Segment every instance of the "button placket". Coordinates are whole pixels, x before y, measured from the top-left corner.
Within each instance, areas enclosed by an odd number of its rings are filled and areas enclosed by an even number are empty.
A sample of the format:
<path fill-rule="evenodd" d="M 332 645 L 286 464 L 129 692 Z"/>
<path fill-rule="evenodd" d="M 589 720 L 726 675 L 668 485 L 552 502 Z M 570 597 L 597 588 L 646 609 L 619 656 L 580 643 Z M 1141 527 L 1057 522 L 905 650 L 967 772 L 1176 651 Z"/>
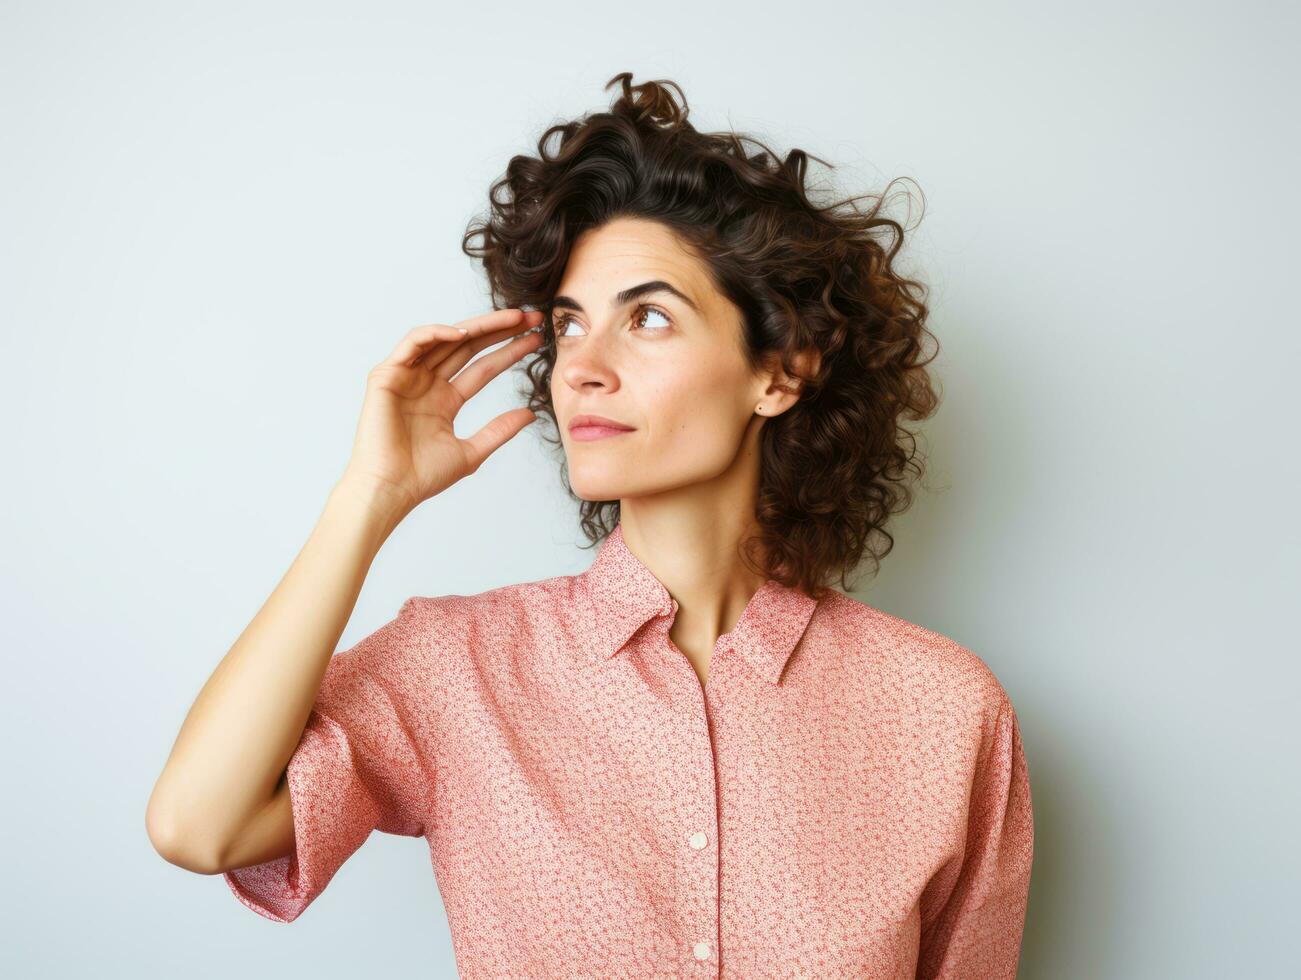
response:
<path fill-rule="evenodd" d="M 670 747 L 676 774 L 675 810 L 679 829 L 675 849 L 676 934 L 681 945 L 677 954 L 677 970 L 689 970 L 692 976 L 718 976 L 719 968 L 716 952 L 719 924 L 719 898 L 717 838 L 718 802 L 714 752 L 709 715 L 709 697 L 685 654 L 676 648 L 669 633 L 677 610 L 676 600 L 670 600 L 660 614 L 660 640 L 672 655 L 664 660 L 673 667 L 668 678 L 676 690 L 671 702 L 678 720 Z"/>
<path fill-rule="evenodd" d="M 693 675 L 690 687 L 691 697 L 684 702 L 692 707 L 682 729 L 688 748 L 685 756 L 686 774 L 682 785 L 690 787 L 692 805 L 683 808 L 684 814 L 693 815 L 695 827 L 685 837 L 679 853 L 679 895 L 682 901 L 682 923 L 688 937 L 696 933 L 689 949 L 689 961 L 706 970 L 712 967 L 717 971 L 714 953 L 718 930 L 718 858 L 716 840 L 718 798 L 714 754 L 706 693 Z"/>

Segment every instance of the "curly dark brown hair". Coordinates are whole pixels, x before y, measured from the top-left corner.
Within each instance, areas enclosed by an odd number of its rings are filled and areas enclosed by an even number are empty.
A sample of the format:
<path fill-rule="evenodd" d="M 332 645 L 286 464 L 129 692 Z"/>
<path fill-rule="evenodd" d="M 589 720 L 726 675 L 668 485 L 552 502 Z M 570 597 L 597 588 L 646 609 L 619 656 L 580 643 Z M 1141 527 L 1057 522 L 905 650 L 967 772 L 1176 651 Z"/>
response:
<path fill-rule="evenodd" d="M 894 544 L 886 520 L 912 505 L 911 479 L 923 476 L 922 454 L 902 419 L 921 420 L 935 413 L 939 399 L 926 368 L 940 347 L 925 355 L 926 287 L 891 267 L 903 242 L 904 226 L 880 213 L 885 193 L 816 203 L 805 184 L 808 160 L 830 163 L 794 148 L 782 160 L 755 137 L 731 132 L 701 133 L 687 122 L 688 105 L 679 85 L 665 79 L 634 85 L 626 71 L 607 82 L 622 89 L 609 110 L 550 126 L 537 141 L 537 155 L 515 155 L 489 192 L 490 211 L 473 219 L 461 243 L 464 253 L 483 262 L 495 307 L 542 308 L 544 344 L 525 365 L 527 406 L 556 432 L 547 441 L 562 445 L 550 393 L 556 350 L 550 305 L 577 236 L 618 216 L 663 222 L 711 269 L 713 283 L 742 313 L 747 359 L 756 371 L 773 354 L 801 388 L 797 404 L 763 423 L 756 523 L 759 531 L 741 550 L 752 569 L 818 597 L 838 574 L 841 583 L 867 556 L 877 569 Z M 593 546 L 607 536 L 619 520 L 619 501 L 586 501 L 574 494 L 561 450 L 561 476 L 572 498 L 580 502 L 581 526 Z M 817 355 L 811 376 L 799 373 L 791 355 L 810 348 Z M 856 206 L 861 198 L 873 202 L 866 212 Z"/>

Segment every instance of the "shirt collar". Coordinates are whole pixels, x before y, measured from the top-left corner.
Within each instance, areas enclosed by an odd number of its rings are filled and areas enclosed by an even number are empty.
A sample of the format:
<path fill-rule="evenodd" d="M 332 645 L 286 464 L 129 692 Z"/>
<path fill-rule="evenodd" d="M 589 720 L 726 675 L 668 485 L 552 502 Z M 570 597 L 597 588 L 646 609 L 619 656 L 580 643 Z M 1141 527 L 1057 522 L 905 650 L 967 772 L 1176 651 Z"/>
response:
<path fill-rule="evenodd" d="M 627 546 L 619 523 L 603 541 L 589 569 L 576 576 L 591 606 L 589 646 L 595 664 L 600 665 L 613 658 L 647 622 L 664 618 L 666 629 L 679 607 L 666 588 Z M 788 660 L 804 633 L 819 601 L 796 589 L 769 578 L 754 594 L 720 649 L 732 648 L 767 681 L 776 685 Z"/>

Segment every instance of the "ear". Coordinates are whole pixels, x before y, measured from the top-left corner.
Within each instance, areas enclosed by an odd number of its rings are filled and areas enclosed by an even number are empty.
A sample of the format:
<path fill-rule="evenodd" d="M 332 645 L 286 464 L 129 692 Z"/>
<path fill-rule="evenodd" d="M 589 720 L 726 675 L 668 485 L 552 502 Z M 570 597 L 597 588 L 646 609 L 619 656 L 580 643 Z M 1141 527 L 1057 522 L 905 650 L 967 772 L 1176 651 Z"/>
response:
<path fill-rule="evenodd" d="M 801 377 L 800 379 L 793 379 L 800 388 L 803 384 L 802 379 L 815 377 L 820 368 L 821 360 L 821 352 L 816 348 L 808 348 L 796 352 L 793 359 L 796 370 Z"/>
<path fill-rule="evenodd" d="M 798 375 L 794 377 L 783 370 L 780 354 L 773 352 L 765 357 L 766 373 L 764 377 L 768 387 L 756 402 L 756 413 L 765 417 L 773 417 L 786 411 L 799 400 L 805 378 L 815 377 L 821 363 L 821 352 L 815 348 L 808 348 L 796 352 L 791 358 L 793 366 Z"/>

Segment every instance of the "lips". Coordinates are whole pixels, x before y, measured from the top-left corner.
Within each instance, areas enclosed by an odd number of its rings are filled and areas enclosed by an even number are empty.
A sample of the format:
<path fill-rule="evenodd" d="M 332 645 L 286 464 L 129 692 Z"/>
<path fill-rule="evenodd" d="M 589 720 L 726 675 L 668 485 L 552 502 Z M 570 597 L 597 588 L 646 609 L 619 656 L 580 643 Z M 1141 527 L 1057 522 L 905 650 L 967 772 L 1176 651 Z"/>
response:
<path fill-rule="evenodd" d="M 572 439 L 578 441 L 592 441 L 621 435 L 631 432 L 633 428 L 615 420 L 602 416 L 585 414 L 577 416 L 570 421 L 568 428 Z"/>
<path fill-rule="evenodd" d="M 574 417 L 568 425 L 571 432 L 580 428 L 603 429 L 619 431 L 631 431 L 633 427 L 603 416 L 587 414 Z"/>

